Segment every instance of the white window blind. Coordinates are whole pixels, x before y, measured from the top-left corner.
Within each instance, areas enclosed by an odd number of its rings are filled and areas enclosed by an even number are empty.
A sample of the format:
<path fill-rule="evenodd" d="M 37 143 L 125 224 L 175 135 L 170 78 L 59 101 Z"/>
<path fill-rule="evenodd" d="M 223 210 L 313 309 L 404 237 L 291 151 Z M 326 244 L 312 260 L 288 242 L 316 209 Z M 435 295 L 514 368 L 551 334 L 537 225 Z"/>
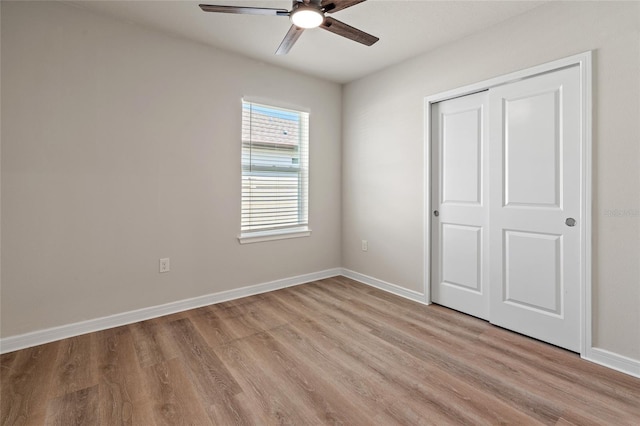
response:
<path fill-rule="evenodd" d="M 306 227 L 308 223 L 308 165 L 309 113 L 291 110 L 242 101 L 242 183 L 241 234 L 245 235 L 254 232 L 283 230 Z"/>

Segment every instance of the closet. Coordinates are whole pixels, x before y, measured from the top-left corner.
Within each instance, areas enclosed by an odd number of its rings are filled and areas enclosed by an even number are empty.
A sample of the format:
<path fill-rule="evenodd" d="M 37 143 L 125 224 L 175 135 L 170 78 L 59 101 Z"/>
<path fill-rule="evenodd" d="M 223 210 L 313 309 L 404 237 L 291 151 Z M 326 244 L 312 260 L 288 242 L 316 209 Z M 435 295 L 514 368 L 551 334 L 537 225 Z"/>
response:
<path fill-rule="evenodd" d="M 575 65 L 490 87 L 486 90 L 431 104 L 430 115 L 431 221 L 430 276 L 432 301 L 487 320 L 495 324 L 576 352 L 580 352 L 582 251 L 584 218 L 582 138 L 583 134 L 580 66 Z"/>

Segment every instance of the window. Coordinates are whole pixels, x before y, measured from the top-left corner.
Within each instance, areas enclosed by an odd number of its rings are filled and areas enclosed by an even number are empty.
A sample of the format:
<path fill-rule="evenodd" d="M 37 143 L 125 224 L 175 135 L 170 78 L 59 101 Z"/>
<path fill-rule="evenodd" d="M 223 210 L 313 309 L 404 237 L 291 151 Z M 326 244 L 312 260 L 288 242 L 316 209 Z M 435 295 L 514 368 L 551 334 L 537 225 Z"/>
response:
<path fill-rule="evenodd" d="M 308 227 L 308 149 L 309 113 L 242 101 L 242 185 L 241 234 L 239 238 L 241 243 L 305 236 L 310 234 Z"/>

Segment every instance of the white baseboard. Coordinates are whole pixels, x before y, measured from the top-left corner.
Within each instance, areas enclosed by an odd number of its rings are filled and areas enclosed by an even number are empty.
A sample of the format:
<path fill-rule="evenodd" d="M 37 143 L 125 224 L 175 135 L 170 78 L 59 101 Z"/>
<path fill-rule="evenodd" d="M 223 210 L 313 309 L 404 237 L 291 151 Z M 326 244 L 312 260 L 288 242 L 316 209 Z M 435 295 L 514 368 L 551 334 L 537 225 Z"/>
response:
<path fill-rule="evenodd" d="M 0 339 L 0 354 L 9 352 L 84 334 L 121 326 L 213 304 L 285 288 L 335 276 L 343 274 L 341 267 L 327 270 L 283 279 L 197 297 L 108 316 L 32 332 Z"/>
<path fill-rule="evenodd" d="M 397 285 L 393 284 L 347 269 L 342 268 L 342 274 L 344 276 L 379 289 L 410 300 L 424 304 L 428 304 L 427 301 L 426 294 L 404 288 Z"/>
<path fill-rule="evenodd" d="M 584 359 L 629 375 L 640 378 L 640 361 L 599 348 L 593 347 L 587 350 L 587 354 L 582 358 Z"/>
<path fill-rule="evenodd" d="M 411 290 L 344 268 L 335 268 L 317 272 L 211 294 L 113 315 L 9 337 L 0 339 L 0 354 L 26 348 L 88 333 L 125 325 L 209 305 L 276 290 L 341 275 L 404 298 L 427 305 L 427 295 L 422 293 Z M 590 361 L 635 377 L 640 377 L 640 361 L 630 358 L 599 348 L 589 348 L 583 359 Z"/>

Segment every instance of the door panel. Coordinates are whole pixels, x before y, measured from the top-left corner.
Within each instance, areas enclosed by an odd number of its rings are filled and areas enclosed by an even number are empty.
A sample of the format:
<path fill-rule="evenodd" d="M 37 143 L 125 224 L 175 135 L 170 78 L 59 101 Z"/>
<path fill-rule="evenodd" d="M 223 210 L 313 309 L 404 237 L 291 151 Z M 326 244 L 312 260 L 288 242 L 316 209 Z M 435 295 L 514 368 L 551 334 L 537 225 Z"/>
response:
<path fill-rule="evenodd" d="M 482 267 L 481 263 L 482 257 L 482 227 L 457 225 L 451 224 L 441 224 L 442 235 L 442 261 L 441 266 L 442 284 L 457 287 L 480 294 L 482 293 L 482 279 L 481 275 Z"/>
<path fill-rule="evenodd" d="M 496 324 L 574 351 L 579 351 L 580 335 L 579 309 L 580 297 L 580 240 L 582 221 L 580 217 L 580 91 L 578 66 L 492 88 L 489 95 L 491 112 L 490 184 L 492 189 L 489 214 L 491 226 L 489 235 L 491 255 L 490 274 L 491 279 L 490 320 Z M 576 227 L 565 226 L 565 219 L 570 217 L 577 220 Z"/>
<path fill-rule="evenodd" d="M 561 271 L 562 235 L 557 235 L 505 230 L 503 246 L 504 260 L 504 288 L 503 301 L 512 305 L 532 309 L 544 314 L 562 315 L 562 275 Z"/>
<path fill-rule="evenodd" d="M 442 146 L 442 203 L 459 203 L 480 204 L 481 190 L 481 175 L 482 169 L 480 152 L 481 152 L 482 109 L 475 105 L 471 110 L 443 112 L 441 117 L 442 123 L 443 141 Z"/>
<path fill-rule="evenodd" d="M 506 194 L 505 206 L 519 206 L 557 207 L 560 198 L 559 163 L 561 156 L 561 145 L 559 113 L 559 101 L 561 97 L 558 89 L 546 92 L 535 92 L 512 99 L 504 99 L 503 110 L 506 124 L 504 141 L 505 165 L 504 193 Z"/>
<path fill-rule="evenodd" d="M 488 320 L 488 240 L 486 232 L 488 206 L 486 170 L 488 158 L 486 154 L 487 132 L 487 93 L 483 92 L 435 104 L 432 108 L 432 160 L 433 180 L 432 203 L 433 209 L 438 211 L 438 216 L 432 215 L 432 298 L 434 302 Z"/>

